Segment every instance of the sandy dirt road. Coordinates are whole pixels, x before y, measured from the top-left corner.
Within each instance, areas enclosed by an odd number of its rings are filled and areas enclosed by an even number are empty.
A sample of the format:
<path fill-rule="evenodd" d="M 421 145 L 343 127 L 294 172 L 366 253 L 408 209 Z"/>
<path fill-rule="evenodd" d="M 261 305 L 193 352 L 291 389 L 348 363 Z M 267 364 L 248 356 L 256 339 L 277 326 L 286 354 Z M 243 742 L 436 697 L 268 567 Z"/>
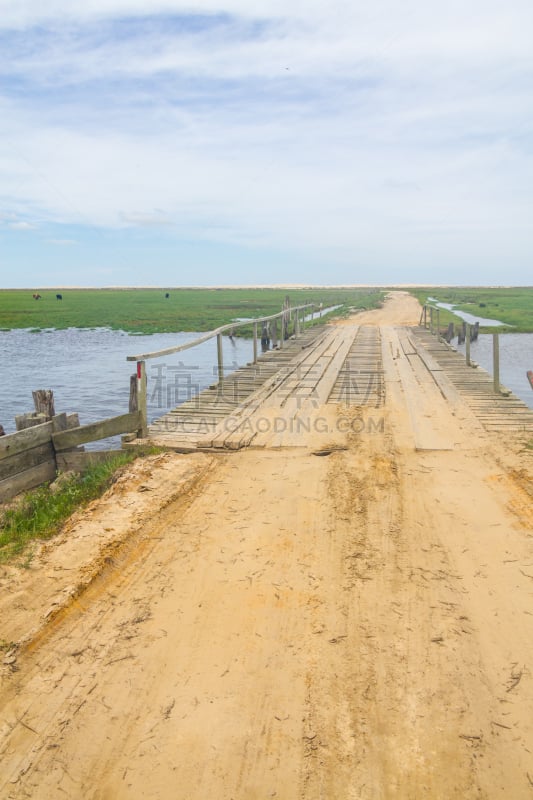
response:
<path fill-rule="evenodd" d="M 180 490 L 163 494 L 142 507 L 136 505 L 148 478 L 130 475 L 131 498 L 122 486 L 124 508 L 132 506 L 128 537 L 119 536 L 90 578 L 55 617 L 40 620 L 21 584 L 50 572 L 50 558 L 58 565 L 68 538 L 37 559 L 26 576 L 5 571 L 2 587 L 5 593 L 13 580 L 22 599 L 11 614 L 10 637 L 27 643 L 5 660 L 0 693 L 0 797 L 181 800 L 292 800 L 402 798 L 533 798 L 533 553 L 530 468 L 522 442 L 490 439 L 465 409 L 455 408 L 399 354 L 397 325 L 418 322 L 418 306 L 399 292 L 382 310 L 358 315 L 356 323 L 381 325 L 387 398 L 384 408 L 327 407 L 324 418 L 342 420 L 343 449 L 318 457 L 312 433 L 290 447 L 243 451 L 227 456 L 168 456 L 150 472 L 151 491 L 157 491 L 159 468 L 167 479 L 175 468 Z M 86 525 L 107 526 L 101 504 L 96 504 L 72 535 L 82 537 Z M 117 509 L 110 494 L 107 513 Z M 67 579 L 54 567 L 58 583 Z"/>

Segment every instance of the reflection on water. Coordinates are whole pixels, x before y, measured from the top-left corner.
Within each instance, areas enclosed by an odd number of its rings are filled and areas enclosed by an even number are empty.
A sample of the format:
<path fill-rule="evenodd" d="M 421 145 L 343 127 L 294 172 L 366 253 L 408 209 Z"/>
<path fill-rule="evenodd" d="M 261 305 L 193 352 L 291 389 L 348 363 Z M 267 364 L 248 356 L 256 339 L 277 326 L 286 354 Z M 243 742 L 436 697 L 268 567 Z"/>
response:
<path fill-rule="evenodd" d="M 33 410 L 32 389 L 50 389 L 54 391 L 56 412 L 79 412 L 81 425 L 127 412 L 129 399 L 129 376 L 135 372 L 135 362 L 126 362 L 126 355 L 154 351 L 184 343 L 201 335 L 193 332 L 133 336 L 121 331 L 78 329 L 31 332 L 27 330 L 0 331 L 0 354 L 2 366 L 2 380 L 0 384 L 0 422 L 8 433 L 15 431 L 14 415 Z M 217 361 L 216 338 L 188 351 L 147 361 L 148 391 L 148 416 L 150 421 L 164 414 L 167 410 L 215 382 Z M 225 368 L 228 372 L 249 362 L 252 358 L 252 340 L 224 338 L 223 345 Z"/>
<path fill-rule="evenodd" d="M 529 407 L 533 409 L 533 391 L 526 376 L 527 370 L 533 370 L 533 334 L 506 334 L 499 335 L 500 365 L 500 383 L 522 399 Z M 492 334 L 480 334 L 477 341 L 471 343 L 471 358 L 490 374 L 493 375 L 493 363 L 492 348 L 493 338 Z M 465 345 L 455 346 L 460 352 L 465 353 Z"/>

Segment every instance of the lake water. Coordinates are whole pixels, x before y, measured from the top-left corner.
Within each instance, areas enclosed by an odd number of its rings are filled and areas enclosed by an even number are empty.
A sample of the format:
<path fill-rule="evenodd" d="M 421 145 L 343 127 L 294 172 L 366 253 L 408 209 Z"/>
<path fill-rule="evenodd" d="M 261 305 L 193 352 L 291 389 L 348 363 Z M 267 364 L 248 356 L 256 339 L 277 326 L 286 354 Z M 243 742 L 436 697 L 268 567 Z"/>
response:
<path fill-rule="evenodd" d="M 428 300 L 438 307 L 452 312 L 457 316 L 469 324 L 474 324 L 478 322 L 480 326 L 491 327 L 499 327 L 507 324 L 497 320 L 478 316 L 456 309 L 454 304 L 436 301 L 434 298 L 428 298 Z"/>
<path fill-rule="evenodd" d="M 134 335 L 106 329 L 69 329 L 32 332 L 25 330 L 0 331 L 0 354 L 2 366 L 2 379 L 0 383 L 0 421 L 7 434 L 15 430 L 14 415 L 33 410 L 32 389 L 53 389 L 56 412 L 79 412 L 81 425 L 127 412 L 129 400 L 129 377 L 136 371 L 135 362 L 126 362 L 126 356 L 158 350 L 185 343 L 201 335 L 193 332 Z M 191 350 L 146 362 L 148 382 L 148 416 L 150 421 L 217 381 L 217 352 L 215 338 Z M 253 359 L 253 340 L 223 337 L 224 365 L 228 373 Z"/>
<path fill-rule="evenodd" d="M 500 383 L 509 389 L 526 403 L 529 407 L 533 409 L 533 391 L 526 376 L 527 371 L 533 370 L 533 334 L 517 334 L 507 333 L 499 335 L 500 365 Z M 477 341 L 471 343 L 471 358 L 492 375 L 493 371 L 492 351 L 493 343 L 493 334 L 480 334 Z M 465 353 L 465 345 L 455 346 L 458 351 Z"/>

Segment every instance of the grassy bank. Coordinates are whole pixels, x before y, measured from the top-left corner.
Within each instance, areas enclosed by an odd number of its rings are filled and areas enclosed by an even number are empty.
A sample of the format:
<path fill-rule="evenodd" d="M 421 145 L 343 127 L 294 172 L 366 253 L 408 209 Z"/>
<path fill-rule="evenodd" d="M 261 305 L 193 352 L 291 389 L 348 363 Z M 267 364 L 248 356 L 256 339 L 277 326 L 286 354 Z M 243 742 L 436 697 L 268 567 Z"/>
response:
<path fill-rule="evenodd" d="M 434 289 L 411 289 L 411 293 L 423 304 L 430 295 L 439 301 L 456 305 L 457 309 L 481 317 L 500 320 L 513 328 L 486 328 L 487 331 L 518 332 L 533 332 L 533 287 L 491 288 L 469 287 L 450 287 Z M 460 318 L 441 309 L 439 317 L 441 325 L 447 325 L 448 321 L 461 322 Z"/>
<path fill-rule="evenodd" d="M 239 318 L 266 316 L 280 311 L 286 294 L 290 296 L 292 305 L 300 305 L 309 302 L 323 303 L 324 307 L 342 304 L 343 308 L 374 308 L 382 301 L 383 293 L 376 290 L 326 289 L 185 289 L 163 289 L 11 290 L 0 290 L 0 329 L 27 328 L 38 330 L 48 328 L 64 329 L 70 327 L 88 328 L 105 327 L 140 333 L 187 331 L 208 331 Z M 32 293 L 41 293 L 41 299 L 35 300 Z M 63 300 L 56 300 L 56 293 L 61 293 Z"/>
<path fill-rule="evenodd" d="M 0 563 L 4 563 L 24 553 L 30 543 L 35 540 L 49 539 L 57 533 L 71 514 L 101 495 L 113 482 L 119 470 L 139 457 L 139 452 L 131 451 L 123 452 L 117 451 L 117 455 L 105 462 L 91 466 L 83 475 L 67 474 L 52 492 L 47 484 L 25 494 L 21 500 L 0 509 Z"/>

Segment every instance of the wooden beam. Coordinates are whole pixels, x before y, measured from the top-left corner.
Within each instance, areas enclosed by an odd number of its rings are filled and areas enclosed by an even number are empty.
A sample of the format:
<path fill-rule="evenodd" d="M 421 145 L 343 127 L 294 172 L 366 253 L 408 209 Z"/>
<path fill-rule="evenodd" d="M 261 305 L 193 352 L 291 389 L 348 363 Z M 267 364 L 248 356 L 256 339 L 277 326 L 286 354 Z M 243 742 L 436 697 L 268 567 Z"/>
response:
<path fill-rule="evenodd" d="M 51 440 L 52 430 L 52 421 L 20 431 L 0 437 L 0 460 L 24 451 Z"/>
<path fill-rule="evenodd" d="M 140 412 L 131 412 L 77 428 L 53 434 L 52 439 L 56 451 L 64 451 L 81 444 L 102 439 L 121 434 L 131 432 L 138 429 L 140 424 Z"/>
<path fill-rule="evenodd" d="M 0 481 L 16 475 L 45 462 L 50 461 L 54 459 L 54 451 L 51 440 L 32 448 L 15 454 L 0 460 Z"/>
<path fill-rule="evenodd" d="M 121 450 L 106 450 L 104 451 L 80 452 L 79 451 L 58 453 L 56 457 L 57 459 L 57 469 L 64 471 L 70 471 L 83 472 L 92 464 L 102 463 L 109 460 L 122 452 Z"/>
<path fill-rule="evenodd" d="M 51 460 L 4 480 L 0 481 L 0 503 L 10 499 L 21 492 L 27 491 L 45 482 L 54 480 L 56 473 L 56 464 L 55 460 Z"/>
<path fill-rule="evenodd" d="M 49 418 L 43 413 L 32 412 L 28 412 L 23 414 L 15 416 L 16 431 L 18 432 L 26 429 L 32 427 L 48 422 Z"/>

